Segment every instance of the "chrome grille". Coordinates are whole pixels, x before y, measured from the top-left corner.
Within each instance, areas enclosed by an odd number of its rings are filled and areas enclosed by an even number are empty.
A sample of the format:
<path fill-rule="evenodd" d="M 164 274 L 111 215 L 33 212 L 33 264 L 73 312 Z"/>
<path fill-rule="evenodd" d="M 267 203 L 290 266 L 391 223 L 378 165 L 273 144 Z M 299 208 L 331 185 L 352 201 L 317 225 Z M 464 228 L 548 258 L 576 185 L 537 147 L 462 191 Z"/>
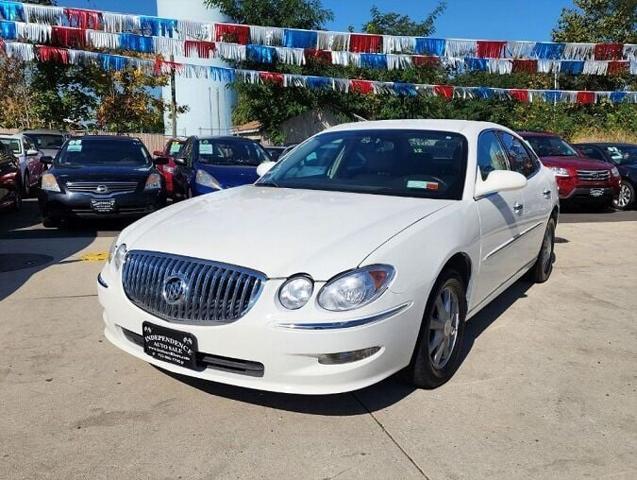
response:
<path fill-rule="evenodd" d="M 578 179 L 585 181 L 604 181 L 610 178 L 610 170 L 577 170 Z"/>
<path fill-rule="evenodd" d="M 136 182 L 66 182 L 66 189 L 71 192 L 88 193 L 107 195 L 113 193 L 129 193 L 133 192 L 137 189 L 138 183 Z"/>
<path fill-rule="evenodd" d="M 238 320 L 247 313 L 260 294 L 266 276 L 259 272 L 235 266 L 199 259 L 146 251 L 132 251 L 127 254 L 122 273 L 124 291 L 133 304 L 151 314 L 170 322 L 189 324 L 205 324 L 228 323 Z M 176 277 L 183 280 L 185 292 L 179 302 L 168 303 L 165 282 Z"/>

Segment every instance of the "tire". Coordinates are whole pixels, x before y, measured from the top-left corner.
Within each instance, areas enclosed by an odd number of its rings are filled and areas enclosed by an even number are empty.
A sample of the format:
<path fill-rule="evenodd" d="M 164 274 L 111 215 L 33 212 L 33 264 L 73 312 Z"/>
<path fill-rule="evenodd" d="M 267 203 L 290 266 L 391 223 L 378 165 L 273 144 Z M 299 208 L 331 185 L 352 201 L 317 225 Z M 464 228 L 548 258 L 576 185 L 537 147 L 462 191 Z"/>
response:
<path fill-rule="evenodd" d="M 555 261 L 554 247 L 555 243 L 555 230 L 556 226 L 554 218 L 550 218 L 546 229 L 539 255 L 534 265 L 529 271 L 528 279 L 535 283 L 545 283 L 550 277 L 553 270 L 553 265 Z"/>
<path fill-rule="evenodd" d="M 16 212 L 20 210 L 22 206 L 22 192 L 18 188 L 15 192 L 15 194 L 14 201 L 12 206 L 12 210 Z"/>
<path fill-rule="evenodd" d="M 24 198 L 28 198 L 29 197 L 31 193 L 31 189 L 29 173 L 25 172 L 22 185 L 22 191 Z"/>
<path fill-rule="evenodd" d="M 633 207 L 635 203 L 636 197 L 635 187 L 627 180 L 622 180 L 620 187 L 620 191 L 619 195 L 617 199 L 613 201 L 615 208 L 622 210 L 627 210 Z"/>
<path fill-rule="evenodd" d="M 55 228 L 60 226 L 60 219 L 55 217 L 44 217 L 42 221 L 43 226 L 46 228 Z"/>
<path fill-rule="evenodd" d="M 448 381 L 456 371 L 460 364 L 467 310 L 466 295 L 466 288 L 460 274 L 456 270 L 449 269 L 442 272 L 435 284 L 428 300 L 411 363 L 403 373 L 406 381 L 419 388 L 430 389 L 436 388 Z M 445 298 L 449 298 L 449 304 L 452 308 L 445 308 Z"/>

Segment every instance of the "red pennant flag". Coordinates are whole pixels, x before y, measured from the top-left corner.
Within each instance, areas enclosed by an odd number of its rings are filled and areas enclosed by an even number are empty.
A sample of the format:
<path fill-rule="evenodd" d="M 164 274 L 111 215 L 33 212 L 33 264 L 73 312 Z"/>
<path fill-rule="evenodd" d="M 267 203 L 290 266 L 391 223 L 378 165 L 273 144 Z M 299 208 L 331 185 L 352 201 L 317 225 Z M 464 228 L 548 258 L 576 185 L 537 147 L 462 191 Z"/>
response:
<path fill-rule="evenodd" d="M 366 80 L 350 80 L 350 92 L 354 93 L 365 94 L 372 94 L 374 91 L 373 82 Z"/>
<path fill-rule="evenodd" d="M 356 34 L 350 34 L 350 52 L 369 53 L 379 53 L 382 49 L 382 36 L 378 35 Z"/>
<path fill-rule="evenodd" d="M 508 91 L 512 98 L 516 100 L 524 103 L 528 103 L 529 101 L 529 94 L 528 90 L 524 89 L 512 89 Z"/>
<path fill-rule="evenodd" d="M 216 47 L 214 42 L 202 41 L 189 40 L 185 40 L 184 46 L 186 55 L 191 56 L 194 52 L 200 58 L 211 58 L 214 54 Z"/>
<path fill-rule="evenodd" d="M 282 73 L 272 72 L 260 72 L 259 75 L 261 79 L 264 83 L 270 83 L 274 84 L 278 86 L 283 86 L 284 82 L 284 76 Z"/>
<path fill-rule="evenodd" d="M 441 96 L 449 100 L 453 99 L 454 87 L 450 85 L 435 85 L 433 88 L 434 95 Z"/>
<path fill-rule="evenodd" d="M 78 28 L 70 27 L 53 26 L 52 28 L 51 43 L 56 46 L 63 47 L 68 47 L 72 48 L 76 47 L 83 48 L 86 44 L 86 30 Z"/>
<path fill-rule="evenodd" d="M 440 65 L 440 57 L 428 56 L 416 55 L 412 57 L 412 62 L 414 66 L 429 66 L 434 67 Z"/>
<path fill-rule="evenodd" d="M 220 42 L 237 43 L 247 45 L 250 41 L 250 30 L 249 26 L 217 23 L 215 26 L 215 40 Z"/>
<path fill-rule="evenodd" d="M 512 66 L 512 73 L 537 73 L 538 69 L 538 64 L 537 60 L 528 59 L 526 60 L 518 59 L 514 59 Z"/>
<path fill-rule="evenodd" d="M 504 49 L 507 43 L 503 41 L 477 41 L 477 56 L 480 58 L 499 58 L 503 57 Z"/>
<path fill-rule="evenodd" d="M 45 62 L 55 62 L 65 64 L 69 64 L 69 53 L 67 49 L 51 47 L 49 46 L 38 46 L 37 50 L 40 61 Z"/>
<path fill-rule="evenodd" d="M 101 12 L 79 9 L 69 8 L 65 8 L 64 13 L 68 19 L 70 26 L 85 29 L 102 30 L 102 19 Z"/>
<path fill-rule="evenodd" d="M 595 93 L 590 91 L 581 91 L 577 92 L 577 97 L 576 99 L 577 103 L 582 104 L 594 104 L 595 102 Z"/>
<path fill-rule="evenodd" d="M 305 49 L 305 55 L 306 59 L 312 59 L 320 63 L 327 64 L 332 64 L 332 56 L 330 51 L 314 49 L 307 48 L 309 49 Z"/>
<path fill-rule="evenodd" d="M 624 45 L 621 43 L 608 43 L 604 44 L 597 44 L 594 48 L 594 52 L 595 60 L 621 60 L 623 57 L 623 51 Z"/>
<path fill-rule="evenodd" d="M 629 62 L 627 61 L 608 61 L 607 75 L 622 75 L 629 72 Z"/>

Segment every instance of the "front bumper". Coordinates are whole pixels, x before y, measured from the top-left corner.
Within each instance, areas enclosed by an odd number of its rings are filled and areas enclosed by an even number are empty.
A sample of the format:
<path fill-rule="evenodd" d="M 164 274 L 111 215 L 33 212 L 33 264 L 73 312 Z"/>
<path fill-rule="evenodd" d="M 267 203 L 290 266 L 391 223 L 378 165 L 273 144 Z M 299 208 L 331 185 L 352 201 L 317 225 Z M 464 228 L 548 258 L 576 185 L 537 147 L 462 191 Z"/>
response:
<path fill-rule="evenodd" d="M 331 394 L 357 390 L 381 381 L 409 364 L 418 334 L 425 303 L 409 300 L 409 293 L 399 294 L 388 291 L 378 300 L 358 313 L 320 313 L 317 306 L 310 304 L 295 312 L 286 311 L 275 302 L 276 293 L 284 280 L 266 280 L 260 298 L 244 317 L 233 323 L 217 326 L 186 325 L 166 322 L 134 306 L 127 298 L 117 274 L 106 264 L 97 286 L 100 303 L 103 307 L 104 332 L 107 339 L 117 347 L 140 359 L 174 373 L 232 385 L 270 391 L 301 394 Z M 140 344 L 143 322 L 150 322 L 156 325 L 192 334 L 196 337 L 200 354 L 247 365 L 245 372 L 210 366 L 202 371 L 192 370 L 158 360 L 146 354 Z M 286 324 L 326 322 L 335 325 L 340 321 L 351 319 L 372 318 L 380 312 L 389 311 L 403 305 L 395 314 L 384 317 L 380 320 L 348 328 L 332 328 L 325 330 L 310 330 L 287 328 Z M 318 362 L 318 355 L 362 350 L 380 346 L 379 352 L 363 360 L 337 365 L 323 365 Z M 260 364 L 260 372 L 253 374 Z"/>
<path fill-rule="evenodd" d="M 564 201 L 568 201 L 582 203 L 610 203 L 613 199 L 617 197 L 618 193 L 614 188 L 606 187 L 595 187 L 597 186 L 590 187 L 576 187 L 569 191 L 568 194 L 564 194 L 560 193 L 560 199 Z"/>
<path fill-rule="evenodd" d="M 95 217 L 102 218 L 139 217 L 153 212 L 165 206 L 165 194 L 160 190 L 154 191 L 138 191 L 130 193 L 116 193 L 108 195 L 99 195 L 86 193 L 41 191 L 39 195 L 39 205 L 43 217 L 77 217 L 88 218 Z M 112 212 L 104 213 L 97 212 L 91 204 L 91 200 L 111 200 L 115 200 L 115 207 Z"/>

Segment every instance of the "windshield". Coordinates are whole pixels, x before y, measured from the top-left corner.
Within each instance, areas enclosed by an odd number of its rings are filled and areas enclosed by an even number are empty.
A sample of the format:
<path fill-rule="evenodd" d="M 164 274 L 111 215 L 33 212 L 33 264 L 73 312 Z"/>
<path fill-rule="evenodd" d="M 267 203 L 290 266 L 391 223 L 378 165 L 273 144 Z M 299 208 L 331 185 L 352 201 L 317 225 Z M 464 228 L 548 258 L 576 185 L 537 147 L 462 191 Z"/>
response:
<path fill-rule="evenodd" d="M 127 141 L 121 140 L 99 139 L 70 139 L 64 147 L 56 160 L 56 164 L 62 166 L 85 166 L 98 165 L 121 166 L 134 166 L 139 167 L 151 165 L 152 162 L 150 156 L 143 145 L 139 140 L 133 140 Z"/>
<path fill-rule="evenodd" d="M 525 138 L 539 157 L 560 156 L 571 157 L 578 156 L 577 151 L 566 142 L 559 137 L 541 136 L 539 137 L 527 137 Z"/>
<path fill-rule="evenodd" d="M 276 187 L 379 194 L 388 195 L 461 200 L 465 181 L 467 156 L 467 142 L 464 136 L 449 132 L 414 130 L 362 130 L 327 133 L 320 135 L 297 147 L 257 183 Z"/>
<path fill-rule="evenodd" d="M 6 146 L 15 154 L 20 154 L 22 153 L 22 149 L 20 140 L 16 139 L 8 138 L 1 138 L 0 141 L 1 142 Z"/>
<path fill-rule="evenodd" d="M 633 164 L 637 163 L 637 145 L 618 145 L 614 146 L 608 146 L 607 149 L 613 161 L 618 164 Z"/>
<path fill-rule="evenodd" d="M 201 139 L 199 142 L 199 154 L 198 158 L 201 163 L 218 165 L 241 166 L 257 166 L 262 162 L 267 159 L 266 155 L 257 144 L 249 141 L 243 141 L 212 139 Z"/>
<path fill-rule="evenodd" d="M 181 152 L 185 143 L 184 141 L 174 140 L 168 143 L 165 150 L 166 154 L 173 157 L 178 156 Z"/>
<path fill-rule="evenodd" d="M 57 149 L 61 148 L 64 143 L 65 139 L 63 135 L 49 134 L 33 134 L 29 133 L 28 136 L 35 141 L 39 149 Z"/>

